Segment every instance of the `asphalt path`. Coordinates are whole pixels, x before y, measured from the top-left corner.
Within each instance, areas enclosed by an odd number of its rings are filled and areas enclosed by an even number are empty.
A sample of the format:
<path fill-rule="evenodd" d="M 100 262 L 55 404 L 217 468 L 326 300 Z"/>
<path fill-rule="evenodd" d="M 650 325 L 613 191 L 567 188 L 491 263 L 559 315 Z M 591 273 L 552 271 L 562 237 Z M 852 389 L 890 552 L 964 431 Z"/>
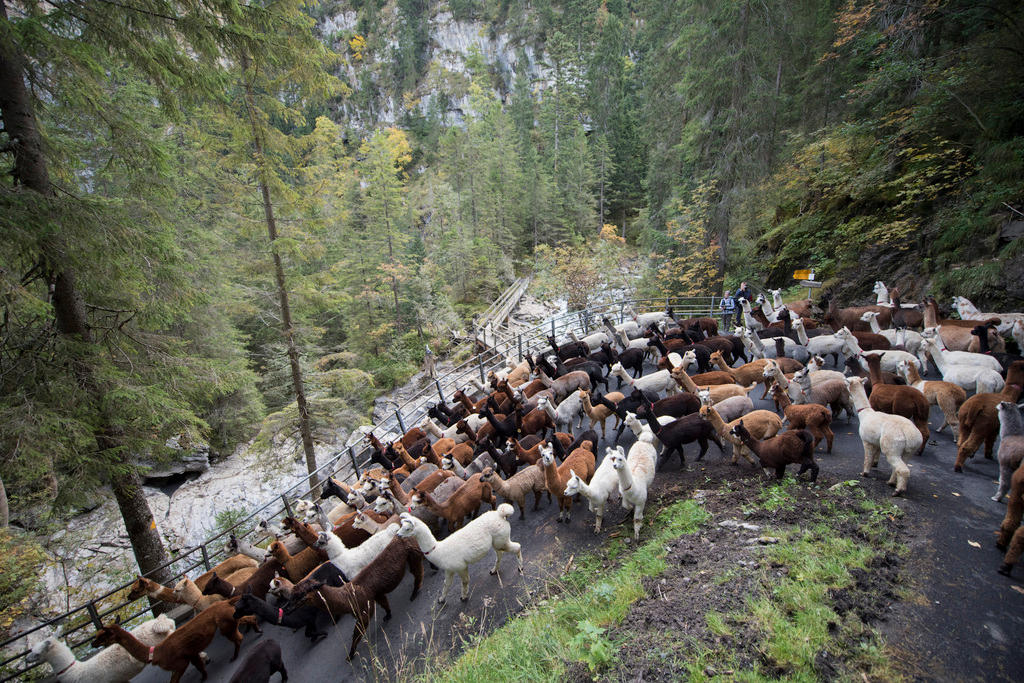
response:
<path fill-rule="evenodd" d="M 962 475 L 952 471 L 956 450 L 948 430 L 932 435 L 923 455 L 910 461 L 911 474 L 907 496 L 892 499 L 905 513 L 909 554 L 903 572 L 905 598 L 892 606 L 891 618 L 879 626 L 901 668 L 917 680 L 1018 680 L 1024 665 L 1024 567 L 1018 567 L 1011 579 L 995 573 L 1003 556 L 993 545 L 1006 506 L 991 501 L 998 477 L 998 465 L 980 454 L 968 462 Z M 209 648 L 209 682 L 228 681 L 259 638 L 274 638 L 281 644 L 290 681 L 406 680 L 421 667 L 424 655 L 456 657 L 473 639 L 500 626 L 530 603 L 532 590 L 564 572 L 575 556 L 597 548 L 592 516 L 584 502 L 576 504 L 570 524 L 556 523 L 557 505 L 541 503 L 540 511 L 511 519 L 513 540 L 521 543 L 525 564 L 524 574 L 517 573 L 514 557 L 505 556 L 499 576 L 489 576 L 494 554 L 470 568 L 470 599 L 461 603 L 456 579 L 445 604 L 438 604 L 444 574 L 427 568 L 420 597 L 410 603 L 412 580 L 409 575 L 389 597 L 394 617 L 386 623 L 379 608 L 352 664 L 346 661 L 354 623 L 348 617 L 314 646 L 299 632 L 264 624 L 264 635 L 246 634 L 238 662 L 230 662 L 231 644 L 219 634 Z M 881 495 L 888 491 L 889 468 L 884 459 L 866 480 L 859 477 L 863 454 L 856 423 L 839 419 L 832 424 L 836 435 L 833 455 L 825 455 L 823 441 L 817 452 L 822 485 L 853 479 Z M 731 466 L 713 444 L 703 462 L 695 462 L 698 446 L 687 446 L 687 470 L 681 470 L 675 457 L 667 463 L 655 481 L 656 490 L 693 490 L 705 485 L 706 477 L 725 478 L 749 475 L 750 465 Z M 618 505 L 609 505 L 603 533 L 631 534 L 631 521 Z M 170 673 L 149 666 L 135 681 L 166 681 Z M 751 393 L 756 408 L 773 408 L 757 390 Z M 190 667 L 181 681 L 190 683 L 201 680 L 198 671 Z M 628 449 L 634 438 L 627 428 L 620 443 Z M 941 424 L 941 413 L 933 407 L 931 425 Z M 601 440 L 599 454 L 612 443 Z"/>

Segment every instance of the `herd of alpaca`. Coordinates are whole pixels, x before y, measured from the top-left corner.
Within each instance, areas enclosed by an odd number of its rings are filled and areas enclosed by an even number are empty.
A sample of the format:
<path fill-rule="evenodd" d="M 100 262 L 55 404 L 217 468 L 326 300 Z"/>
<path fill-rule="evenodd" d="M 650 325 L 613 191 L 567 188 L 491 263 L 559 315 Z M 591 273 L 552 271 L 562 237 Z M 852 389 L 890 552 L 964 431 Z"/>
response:
<path fill-rule="evenodd" d="M 1024 338 L 1024 316 L 980 313 L 963 298 L 956 301 L 957 312 L 976 326 L 941 318 L 933 299 L 920 311 L 877 282 L 878 304 L 844 309 L 831 300 L 819 321 L 808 301 L 787 308 L 778 296 L 742 306 L 746 326 L 720 332 L 713 318 L 676 319 L 671 312 L 639 315 L 617 326 L 605 318 L 599 331 L 563 342 L 549 337 L 550 350 L 488 374 L 488 386 L 458 390 L 452 404 L 431 405 L 427 419 L 390 444 L 367 434 L 374 462 L 355 485 L 329 480 L 320 499 L 339 498 L 328 510 L 302 501 L 280 527 L 265 525 L 272 538 L 265 549 L 231 537 L 232 556 L 207 573 L 168 588 L 140 576 L 129 596 L 189 605 L 196 615 L 177 628 L 164 616 L 128 631 L 113 623 L 101 628 L 92 643 L 103 650 L 81 663 L 57 638 L 48 638 L 33 648 L 28 661 L 47 661 L 60 681 L 127 681 L 149 663 L 170 671 L 173 683 L 192 665 L 206 678 L 206 648 L 218 631 L 234 643 L 234 660 L 243 641 L 241 625 L 301 628 L 314 643 L 348 614 L 355 621 L 347 658 L 353 659 L 378 606 L 391 618 L 388 596 L 410 574 L 413 578 L 412 600 L 421 592 L 424 560 L 445 573 L 438 601 L 444 603 L 457 575 L 463 602 L 470 597 L 470 567 L 495 551 L 491 575 L 500 573 L 503 553 L 515 554 L 519 573 L 525 565 L 521 545 L 513 540 L 512 515 L 537 514 L 543 497 L 558 504 L 557 522 L 571 524 L 574 505 L 586 500 L 595 533 L 601 533 L 610 504 L 632 513 L 633 538 L 639 540 L 656 475 L 674 455 L 686 467 L 685 449 L 697 443 L 696 460 L 704 458 L 711 441 L 738 466 L 740 458 L 781 480 L 790 464 L 813 482 L 821 469 L 814 455 L 823 439 L 826 453 L 833 454 L 834 420 L 856 423 L 863 450 L 862 476 L 868 477 L 884 456 L 894 496 L 909 494 L 910 460 L 924 452 L 930 434 L 929 407 L 937 406 L 958 447 L 954 470 L 959 473 L 983 443 L 990 459 L 998 436 L 999 484 L 992 501 L 1009 500 L 997 544 L 1007 552 L 999 571 L 1008 573 L 1024 551 L 1024 421 L 1016 404 L 1024 386 L 1024 361 L 994 347 L 993 330 Z M 252 649 L 232 680 L 265 681 L 276 672 L 287 678 L 279 644 L 268 638 Z M 773 399 L 775 409 L 755 409 L 754 397 Z M 627 427 L 635 437 L 627 449 L 617 443 Z M 977 340 L 980 352 L 969 351 L 964 329 Z M 942 379 L 927 379 L 931 362 Z M 918 318 L 927 328 L 907 329 Z"/>

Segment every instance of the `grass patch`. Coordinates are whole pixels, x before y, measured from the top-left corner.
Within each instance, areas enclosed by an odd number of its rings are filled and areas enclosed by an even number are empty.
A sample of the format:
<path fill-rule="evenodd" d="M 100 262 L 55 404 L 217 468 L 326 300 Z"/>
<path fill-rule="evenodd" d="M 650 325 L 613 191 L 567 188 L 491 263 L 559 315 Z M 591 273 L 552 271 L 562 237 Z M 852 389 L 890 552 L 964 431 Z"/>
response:
<path fill-rule="evenodd" d="M 875 571 L 870 563 L 880 556 L 897 549 L 895 539 L 882 521 L 902 514 L 896 506 L 866 499 L 860 490 L 838 493 L 861 499 L 844 506 L 825 498 L 818 513 L 802 525 L 764 530 L 781 541 L 764 549 L 758 590 L 747 599 L 742 613 L 730 612 L 727 618 L 713 609 L 704 615 L 711 634 L 728 638 L 734 631 L 730 624 L 745 624 L 759 635 L 756 648 L 767 668 L 756 672 L 742 671 L 727 641 L 720 647 L 699 647 L 696 658 L 686 667 L 691 681 L 711 680 L 724 673 L 730 679 L 754 681 L 776 679 L 815 681 L 830 677 L 821 668 L 835 661 L 844 672 L 861 672 L 871 680 L 901 680 L 899 674 L 893 670 L 878 634 L 862 622 L 853 609 L 840 613 L 835 610 L 836 591 L 850 590 L 871 591 L 871 586 L 856 586 L 855 573 L 860 569 L 862 577 Z M 765 491 L 763 502 L 781 504 L 783 487 L 774 487 L 774 492 Z"/>
<path fill-rule="evenodd" d="M 623 619 L 632 603 L 646 594 L 641 580 L 661 573 L 665 568 L 666 543 L 684 534 L 693 533 L 708 519 L 708 513 L 693 500 L 675 502 L 659 512 L 646 528 L 653 530 L 653 536 L 627 557 L 616 570 L 603 570 L 596 554 L 590 554 L 581 560 L 576 568 L 552 586 L 555 597 L 539 601 L 532 610 L 517 617 L 466 651 L 446 671 L 433 666 L 422 680 L 464 682 L 521 680 L 542 681 L 558 681 L 568 662 L 583 661 L 593 670 L 613 662 L 615 645 L 607 638 L 605 628 Z M 616 558 L 624 555 L 625 542 L 615 538 L 611 544 Z M 612 552 L 602 552 L 603 557 L 608 558 Z"/>

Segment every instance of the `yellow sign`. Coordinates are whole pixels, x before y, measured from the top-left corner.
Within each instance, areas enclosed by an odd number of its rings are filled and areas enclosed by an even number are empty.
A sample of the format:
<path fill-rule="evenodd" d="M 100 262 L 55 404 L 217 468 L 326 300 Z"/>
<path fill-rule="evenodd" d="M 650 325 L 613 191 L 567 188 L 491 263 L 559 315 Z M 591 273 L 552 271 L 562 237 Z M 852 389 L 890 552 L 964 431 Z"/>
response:
<path fill-rule="evenodd" d="M 800 280 L 804 280 L 811 279 L 812 271 L 813 270 L 808 269 L 804 270 L 795 270 L 793 274 L 793 279 Z"/>

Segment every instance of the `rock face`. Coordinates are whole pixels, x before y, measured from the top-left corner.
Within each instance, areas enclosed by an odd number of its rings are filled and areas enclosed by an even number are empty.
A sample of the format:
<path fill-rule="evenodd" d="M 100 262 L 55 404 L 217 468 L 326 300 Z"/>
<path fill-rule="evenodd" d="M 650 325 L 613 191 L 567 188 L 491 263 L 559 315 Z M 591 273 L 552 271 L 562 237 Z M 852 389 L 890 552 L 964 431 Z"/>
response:
<path fill-rule="evenodd" d="M 544 91 L 551 81 L 544 54 L 537 52 L 534 46 L 514 39 L 508 34 L 491 30 L 492 26 L 484 22 L 455 20 L 450 11 L 438 11 L 429 18 L 426 72 L 410 97 L 396 99 L 389 77 L 389 62 L 397 47 L 393 39 L 376 38 L 383 43 L 357 60 L 349 52 L 339 75 L 353 90 L 372 90 L 374 95 L 367 111 L 343 102 L 341 115 L 349 125 L 365 130 L 380 125 L 392 125 L 409 110 L 424 116 L 432 111 L 442 116 L 447 124 L 459 125 L 471 110 L 469 96 L 470 73 L 466 63 L 477 53 L 487 65 L 494 79 L 498 96 L 504 99 L 510 92 L 517 71 L 525 73 L 536 88 Z M 358 19 L 356 11 L 340 10 L 323 18 L 318 27 L 321 34 L 338 52 L 347 53 L 347 38 L 356 34 Z M 401 21 L 396 16 L 381 16 L 386 24 Z M 400 35 L 397 30 L 384 30 L 386 36 Z"/>

